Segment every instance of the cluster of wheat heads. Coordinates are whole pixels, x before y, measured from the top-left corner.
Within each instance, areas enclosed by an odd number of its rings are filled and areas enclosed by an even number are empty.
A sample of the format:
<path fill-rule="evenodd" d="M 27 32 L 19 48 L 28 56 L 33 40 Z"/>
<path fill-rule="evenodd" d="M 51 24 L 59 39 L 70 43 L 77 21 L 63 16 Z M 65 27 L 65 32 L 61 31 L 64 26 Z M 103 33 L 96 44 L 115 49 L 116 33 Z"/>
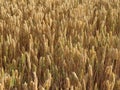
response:
<path fill-rule="evenodd" d="M 120 0 L 0 0 L 0 90 L 120 90 Z"/>

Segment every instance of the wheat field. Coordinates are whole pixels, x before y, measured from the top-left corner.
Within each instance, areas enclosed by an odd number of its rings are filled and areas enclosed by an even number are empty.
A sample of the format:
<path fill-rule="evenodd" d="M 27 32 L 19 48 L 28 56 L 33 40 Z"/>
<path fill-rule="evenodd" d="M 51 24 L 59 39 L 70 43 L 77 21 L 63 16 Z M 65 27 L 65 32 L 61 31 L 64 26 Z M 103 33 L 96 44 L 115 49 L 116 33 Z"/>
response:
<path fill-rule="evenodd" d="M 0 90 L 120 90 L 120 0 L 0 0 Z"/>

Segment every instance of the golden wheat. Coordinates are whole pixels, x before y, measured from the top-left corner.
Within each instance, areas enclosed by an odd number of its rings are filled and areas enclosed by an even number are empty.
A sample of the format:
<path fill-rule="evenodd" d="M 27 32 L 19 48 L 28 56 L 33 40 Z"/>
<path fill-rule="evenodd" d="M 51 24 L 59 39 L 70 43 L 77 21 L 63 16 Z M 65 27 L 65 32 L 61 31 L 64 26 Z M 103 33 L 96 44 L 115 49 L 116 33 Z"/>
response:
<path fill-rule="evenodd" d="M 0 90 L 62 90 L 120 90 L 120 29 L 120 0 L 0 0 Z"/>

